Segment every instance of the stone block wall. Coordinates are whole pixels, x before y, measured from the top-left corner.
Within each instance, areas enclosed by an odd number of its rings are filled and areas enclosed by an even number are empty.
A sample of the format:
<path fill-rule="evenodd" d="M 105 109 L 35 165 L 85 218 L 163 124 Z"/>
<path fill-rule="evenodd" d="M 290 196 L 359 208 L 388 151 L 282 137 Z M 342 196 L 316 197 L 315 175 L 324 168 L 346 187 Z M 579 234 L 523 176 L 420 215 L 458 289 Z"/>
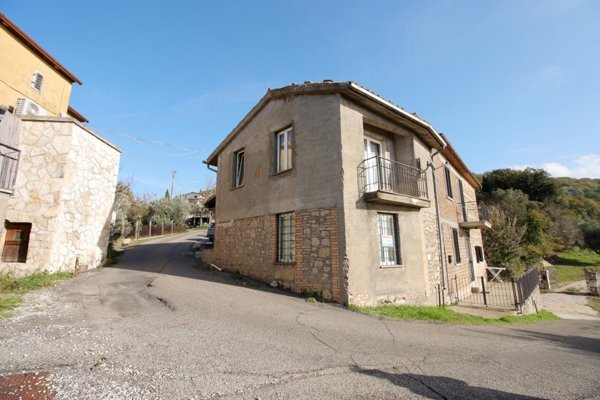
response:
<path fill-rule="evenodd" d="M 11 222 L 23 222 L 32 224 L 26 263 L 0 263 L 0 272 L 12 272 L 18 275 L 24 275 L 36 272 L 52 272 L 94 268 L 98 266 L 106 254 L 112 207 L 120 159 L 120 150 L 69 118 L 57 118 L 24 117 L 20 123 L 19 136 L 19 145 L 21 156 L 14 195 L 9 199 L 5 219 Z"/>
<path fill-rule="evenodd" d="M 341 287 L 337 215 L 337 209 L 323 209 L 299 210 L 294 212 L 294 239 L 295 263 L 277 263 L 277 215 L 273 214 L 228 221 L 217 221 L 215 239 L 215 264 L 230 271 L 237 272 L 268 283 L 274 280 L 279 282 L 284 288 L 288 288 L 297 293 L 314 293 L 326 300 L 340 302 L 344 301 Z"/>
<path fill-rule="evenodd" d="M 437 285 L 441 283 L 441 259 L 442 255 L 440 252 L 438 227 L 435 212 L 421 211 L 420 213 L 422 241 L 424 248 L 426 270 L 426 279 L 428 279 L 428 283 L 426 287 L 427 292 L 426 293 L 427 296 L 435 296 L 437 293 Z"/>

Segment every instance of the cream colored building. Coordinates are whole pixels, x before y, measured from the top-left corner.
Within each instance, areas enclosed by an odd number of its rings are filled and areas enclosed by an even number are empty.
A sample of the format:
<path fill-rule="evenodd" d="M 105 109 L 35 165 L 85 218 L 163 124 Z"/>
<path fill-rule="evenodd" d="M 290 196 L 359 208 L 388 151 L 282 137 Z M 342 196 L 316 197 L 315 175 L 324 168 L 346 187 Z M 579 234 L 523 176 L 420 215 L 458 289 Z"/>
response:
<path fill-rule="evenodd" d="M 55 272 L 94 268 L 98 266 L 106 255 L 113 202 L 119 166 L 120 150 L 83 124 L 88 120 L 68 105 L 72 84 L 82 82 L 70 72 L 4 15 L 0 13 L 0 146 L 1 153 L 0 174 L 0 218 L 2 222 L 0 233 L 0 273 L 10 272 L 20 275 L 41 271 Z"/>
<path fill-rule="evenodd" d="M 315 293 L 325 299 L 343 303 L 371 305 L 387 302 L 433 304 L 441 299 L 462 296 L 448 284 L 450 280 L 467 282 L 461 289 L 466 294 L 477 288 L 486 271 L 481 231 L 490 225 L 479 212 L 475 191 L 479 184 L 446 139 L 422 118 L 406 111 L 355 83 L 326 81 L 321 83 L 308 83 L 270 90 L 206 160 L 210 168 L 217 168 L 216 221 L 214 261 L 217 265 L 268 282 L 275 281 L 297 293 Z"/>

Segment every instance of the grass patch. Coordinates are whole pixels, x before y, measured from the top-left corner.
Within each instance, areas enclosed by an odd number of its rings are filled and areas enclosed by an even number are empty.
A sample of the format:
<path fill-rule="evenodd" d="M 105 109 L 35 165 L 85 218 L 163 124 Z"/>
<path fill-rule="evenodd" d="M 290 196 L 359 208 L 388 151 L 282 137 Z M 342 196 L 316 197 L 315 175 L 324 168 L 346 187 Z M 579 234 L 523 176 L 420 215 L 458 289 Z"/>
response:
<path fill-rule="evenodd" d="M 588 249 L 573 248 L 559 253 L 554 256 L 551 259 L 556 277 L 556 281 L 561 285 L 585 279 L 584 268 L 600 267 L 600 254 Z"/>
<path fill-rule="evenodd" d="M 537 314 L 533 314 L 520 316 L 506 316 L 499 319 L 492 319 L 456 312 L 447 308 L 441 307 L 402 305 L 384 305 L 376 307 L 362 307 L 351 305 L 347 308 L 351 310 L 363 313 L 398 319 L 419 320 L 434 321 L 451 324 L 481 325 L 494 324 L 505 324 L 528 323 L 561 319 L 548 311 L 542 310 Z"/>
<path fill-rule="evenodd" d="M 16 278 L 10 274 L 0 276 L 0 294 L 13 293 L 22 294 L 38 289 L 51 286 L 57 281 L 64 280 L 71 278 L 73 274 L 69 272 L 62 272 L 51 274 L 41 273 L 37 273 L 20 278 Z"/>
<path fill-rule="evenodd" d="M 0 297 L 0 320 L 12 316 L 12 310 L 18 306 L 22 302 L 22 298 L 17 296 L 12 296 L 8 297 Z"/>
<path fill-rule="evenodd" d="M 558 253 L 552 260 L 555 265 L 560 265 L 581 267 L 592 266 L 600 266 L 600 254 L 588 249 L 575 248 Z"/>
<path fill-rule="evenodd" d="M 51 286 L 57 281 L 65 280 L 71 278 L 74 274 L 67 272 L 61 272 L 52 274 L 38 273 L 20 278 L 15 278 L 12 274 L 0 275 L 0 319 L 8 318 L 12 313 L 12 310 L 22 302 L 21 294 L 23 294 L 38 289 Z"/>

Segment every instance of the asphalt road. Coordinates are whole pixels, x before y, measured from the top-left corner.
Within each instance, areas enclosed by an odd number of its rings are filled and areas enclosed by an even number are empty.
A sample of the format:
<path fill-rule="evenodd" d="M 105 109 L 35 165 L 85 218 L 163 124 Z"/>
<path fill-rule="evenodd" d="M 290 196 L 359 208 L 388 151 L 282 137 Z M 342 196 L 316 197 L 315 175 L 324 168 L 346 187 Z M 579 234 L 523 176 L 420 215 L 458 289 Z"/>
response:
<path fill-rule="evenodd" d="M 596 321 L 561 321 L 509 328 L 460 326 L 383 319 L 355 313 L 336 305 L 313 303 L 266 286 L 234 279 L 227 274 L 209 271 L 191 256 L 190 246 L 197 233 L 159 240 L 129 249 L 116 266 L 88 272 L 53 288 L 28 295 L 27 302 L 12 319 L 0 321 L 0 375 L 37 371 L 48 381 L 48 390 L 58 399 L 366 399 L 575 399 L 600 398 L 600 323 Z"/>

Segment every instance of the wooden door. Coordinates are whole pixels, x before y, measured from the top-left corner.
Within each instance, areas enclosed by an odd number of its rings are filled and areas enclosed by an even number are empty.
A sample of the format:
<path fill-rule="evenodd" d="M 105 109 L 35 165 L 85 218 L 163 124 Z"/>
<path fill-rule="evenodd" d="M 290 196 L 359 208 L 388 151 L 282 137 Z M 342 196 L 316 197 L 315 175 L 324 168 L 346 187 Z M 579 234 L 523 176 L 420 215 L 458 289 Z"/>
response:
<path fill-rule="evenodd" d="M 28 249 L 29 240 L 31 229 L 31 223 L 13 223 L 5 222 L 6 236 L 2 256 L 2 262 L 26 262 Z"/>

